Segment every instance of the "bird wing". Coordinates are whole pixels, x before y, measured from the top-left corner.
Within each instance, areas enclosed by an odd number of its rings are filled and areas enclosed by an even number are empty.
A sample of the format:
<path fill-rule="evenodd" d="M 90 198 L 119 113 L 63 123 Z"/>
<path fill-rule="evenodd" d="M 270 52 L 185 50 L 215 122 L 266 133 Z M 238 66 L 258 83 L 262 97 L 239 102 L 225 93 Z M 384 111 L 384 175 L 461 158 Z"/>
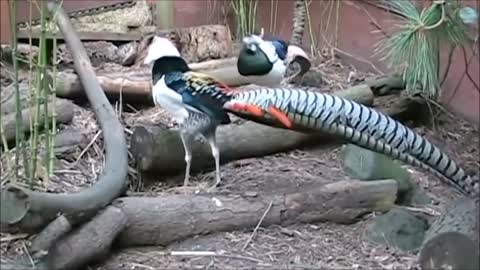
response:
<path fill-rule="evenodd" d="M 199 111 L 214 119 L 218 120 L 223 124 L 227 124 L 231 122 L 227 112 L 223 108 L 224 103 L 231 99 L 230 89 L 224 84 L 207 75 L 194 72 L 188 72 L 184 73 L 180 72 L 172 72 L 165 75 L 165 83 L 168 87 L 181 95 L 183 103 L 195 111 Z"/>

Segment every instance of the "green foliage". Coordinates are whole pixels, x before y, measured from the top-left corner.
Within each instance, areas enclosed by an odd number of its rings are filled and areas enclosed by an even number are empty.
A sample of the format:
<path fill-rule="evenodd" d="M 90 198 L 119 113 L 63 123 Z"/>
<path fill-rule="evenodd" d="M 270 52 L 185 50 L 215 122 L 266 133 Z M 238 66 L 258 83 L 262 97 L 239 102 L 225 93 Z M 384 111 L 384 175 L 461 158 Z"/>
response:
<path fill-rule="evenodd" d="M 233 9 L 236 15 L 237 21 L 237 31 L 236 36 L 241 38 L 248 35 L 255 33 L 258 0 L 233 0 L 231 3 Z"/>
<path fill-rule="evenodd" d="M 34 0 L 29 2 L 30 24 L 31 26 L 31 12 L 35 9 L 40 13 L 41 23 L 41 32 L 39 40 L 39 48 L 38 59 L 34 59 L 31 55 L 28 57 L 29 73 L 28 83 L 31 90 L 30 97 L 30 104 L 26 105 L 21 103 L 18 76 L 18 72 L 21 67 L 18 63 L 27 61 L 21 59 L 17 53 L 17 42 L 16 1 L 10 0 L 11 27 L 12 33 L 12 58 L 14 73 L 15 97 L 16 109 L 16 131 L 14 152 L 15 156 L 15 164 L 13 165 L 8 163 L 9 157 L 6 158 L 9 171 L 14 171 L 14 176 L 12 181 L 19 182 L 22 180 L 29 179 L 31 189 L 33 186 L 33 181 L 37 175 L 38 165 L 43 163 L 37 161 L 40 146 L 45 144 L 44 168 L 50 177 L 53 173 L 54 156 L 53 143 L 53 138 L 56 132 L 55 115 L 54 105 L 50 109 L 48 103 L 55 100 L 55 93 L 51 91 L 50 76 L 56 78 L 56 68 L 53 69 L 53 75 L 49 71 L 51 67 L 48 62 L 49 56 L 49 46 L 47 46 L 47 34 L 52 31 L 48 25 L 51 16 L 46 7 L 47 1 Z M 29 114 L 33 116 L 30 122 L 30 140 L 26 140 L 24 136 L 24 130 L 22 115 L 22 109 L 27 109 L 31 109 Z M 5 154 L 10 155 L 7 143 L 2 130 L 2 143 L 5 150 Z M 43 105 L 44 118 L 40 118 L 40 112 Z M 44 134 L 39 133 L 42 126 L 44 130 Z M 29 150 L 27 155 L 26 147 L 29 143 Z M 30 47 L 32 44 L 32 40 L 30 37 L 29 41 Z M 4 126 L 3 125 L 0 118 L 0 126 Z M 43 144 L 41 142 L 42 137 L 44 140 Z M 30 52 L 34 51 L 30 48 Z M 56 12 L 52 14 L 55 16 Z"/>
<path fill-rule="evenodd" d="M 458 14 L 461 9 L 458 1 L 434 1 L 431 5 L 420 11 L 417 10 L 413 1 L 399 0 L 392 0 L 388 1 L 384 0 L 392 11 L 400 15 L 402 19 L 398 26 L 399 30 L 389 37 L 386 37 L 377 44 L 376 52 L 383 55 L 382 60 L 386 60 L 390 65 L 402 69 L 403 77 L 406 84 L 407 92 L 413 95 L 418 94 L 434 100 L 438 98 L 440 90 L 439 80 L 440 50 L 441 45 L 463 46 L 468 40 L 468 35 L 466 26 L 463 22 Z"/>

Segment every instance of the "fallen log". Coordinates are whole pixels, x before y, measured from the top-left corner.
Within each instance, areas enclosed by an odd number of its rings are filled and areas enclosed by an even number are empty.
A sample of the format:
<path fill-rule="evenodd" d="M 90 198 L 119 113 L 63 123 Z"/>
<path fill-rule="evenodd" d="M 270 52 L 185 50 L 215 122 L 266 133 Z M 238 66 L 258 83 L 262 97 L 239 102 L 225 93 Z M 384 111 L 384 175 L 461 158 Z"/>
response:
<path fill-rule="evenodd" d="M 77 230 L 57 242 L 49 251 L 47 256 L 44 261 L 46 269 L 60 270 L 61 269 L 79 269 L 87 263 L 93 262 L 99 260 L 108 255 L 111 246 L 116 237 L 127 225 L 127 216 L 123 213 L 121 209 L 112 206 L 108 206 L 103 210 L 89 222 L 84 224 Z"/>
<path fill-rule="evenodd" d="M 239 195 L 169 195 L 165 194 L 157 197 L 130 197 L 120 198 L 114 201 L 114 205 L 122 210 L 128 219 L 128 224 L 118 237 L 117 242 L 122 246 L 155 245 L 165 245 L 191 236 L 216 232 L 250 229 L 255 227 L 261 217 L 272 204 L 262 223 L 263 227 L 275 224 L 283 225 L 318 222 L 334 222 L 344 224 L 349 224 L 357 221 L 362 215 L 376 211 L 388 211 L 394 204 L 396 198 L 397 186 L 395 180 L 384 180 L 371 182 L 353 181 L 344 180 L 325 185 L 318 183 L 296 192 L 278 195 L 251 197 Z"/>
<path fill-rule="evenodd" d="M 107 65 L 96 70 L 97 77 L 103 90 L 108 97 L 118 97 L 122 95 L 130 101 L 135 101 L 152 104 L 151 95 L 151 73 L 150 69 L 144 66 L 140 67 L 125 67 L 118 65 Z M 195 71 L 203 73 L 213 77 L 231 87 L 236 87 L 246 85 L 252 83 L 250 80 L 240 75 L 236 67 L 236 57 L 229 58 L 189 64 L 190 68 Z M 77 75 L 71 72 L 57 72 L 57 88 L 56 92 L 57 96 L 67 98 L 76 99 L 84 97 L 84 90 Z"/>
<path fill-rule="evenodd" d="M 138 102 L 152 104 L 151 95 L 151 72 L 149 68 L 145 67 L 134 67 L 128 68 L 126 67 L 110 65 L 96 70 L 97 79 L 106 95 L 110 98 L 117 98 L 121 95 L 130 102 Z M 207 74 L 228 85 L 234 87 L 249 84 L 250 82 L 239 74 L 235 63 L 231 63 L 230 59 L 215 60 L 214 66 L 204 65 L 201 63 L 190 64 L 195 71 Z M 85 97 L 84 89 L 77 75 L 71 72 L 57 72 L 57 88 L 56 93 L 58 97 L 73 99 L 80 99 Z"/>
<path fill-rule="evenodd" d="M 16 112 L 16 97 L 15 93 L 16 93 L 15 85 L 13 83 L 2 88 L 0 92 L 1 100 L 0 108 L 0 112 L 4 115 Z M 20 95 L 20 108 L 22 109 L 30 107 L 30 102 L 31 92 L 28 83 L 22 82 L 18 84 L 18 88 Z"/>
<path fill-rule="evenodd" d="M 48 103 L 49 114 L 51 114 L 53 108 L 55 108 L 55 118 L 57 123 L 66 124 L 70 123 L 72 121 L 74 114 L 74 105 L 70 100 L 57 98 L 54 103 L 52 102 Z M 3 116 L 2 123 L 3 127 L 2 128 L 7 142 L 11 143 L 15 141 L 16 135 L 16 113 L 11 113 Z M 22 109 L 22 122 L 21 124 L 25 133 L 30 132 L 30 123 L 33 122 L 33 110 L 31 113 L 30 108 Z M 44 119 L 44 110 L 40 109 L 39 119 Z M 40 127 L 41 128 L 45 127 L 42 124 Z M 50 118 L 47 119 L 51 120 Z"/>
<path fill-rule="evenodd" d="M 351 224 L 361 219 L 363 215 L 373 212 L 385 212 L 391 209 L 396 199 L 397 185 L 394 180 L 387 179 L 373 182 L 368 182 L 345 180 L 325 185 L 319 183 L 315 183 L 297 192 L 278 195 L 257 196 L 239 195 L 217 195 L 209 194 L 185 195 L 163 194 L 157 197 L 125 197 L 117 199 L 90 221 L 82 225 L 72 233 L 63 237 L 37 260 L 35 269 L 79 269 L 103 258 L 110 250 L 111 246 L 124 247 L 152 245 L 165 245 L 196 235 L 218 232 L 252 229 L 258 224 L 260 218 L 264 215 L 261 225 L 265 227 L 276 224 L 283 225 L 318 222 L 334 222 L 342 224 Z M 14 261 L 2 262 L 2 269 L 28 269 L 29 262 L 24 255 Z M 48 227 L 58 227 L 63 231 L 69 230 L 69 224 L 60 218 Z M 43 241 L 37 247 L 46 247 L 51 243 Z M 52 239 L 58 235 L 51 231 L 52 237 L 43 235 L 43 238 Z"/>
<path fill-rule="evenodd" d="M 77 148 L 83 148 L 87 146 L 89 142 L 88 137 L 79 130 L 77 129 L 67 129 L 69 128 L 61 130 L 59 133 L 57 133 L 54 139 L 54 151 L 57 158 L 67 158 L 70 154 L 74 153 Z"/>
<path fill-rule="evenodd" d="M 318 134 L 308 134 L 282 129 L 275 128 L 251 122 L 247 122 L 237 125 L 219 126 L 217 133 L 217 140 L 220 150 L 221 162 L 225 163 L 231 161 L 251 157 L 263 156 L 294 149 L 313 142 L 318 142 L 326 135 Z M 137 167 L 141 172 L 173 172 L 183 170 L 185 166 L 184 157 L 184 152 L 181 140 L 177 131 L 158 127 L 142 126 L 136 126 L 131 139 L 131 145 L 130 149 L 136 161 Z M 208 144 L 198 141 L 192 145 L 192 161 L 191 170 L 196 171 L 209 168 L 214 164 Z M 360 85 L 346 90 L 335 92 L 336 95 L 351 99 L 366 105 L 372 105 L 374 96 L 367 85 Z"/>
<path fill-rule="evenodd" d="M 48 253 L 49 249 L 54 246 L 55 242 L 72 230 L 72 226 L 66 217 L 60 214 L 56 219 L 46 226 L 44 230 L 39 233 L 33 240 L 29 251 L 35 253 L 44 252 Z"/>
<path fill-rule="evenodd" d="M 436 219 L 426 234 L 418 259 L 422 269 L 452 269 L 456 270 L 465 269 L 479 269 L 480 264 L 479 233 L 479 198 L 472 199 L 468 198 L 461 198 L 448 208 L 445 214 Z"/>
<path fill-rule="evenodd" d="M 220 81 L 232 87 L 236 87 L 253 83 L 249 79 L 239 74 L 237 67 L 236 68 L 237 56 L 229 58 L 208 61 L 197 63 L 192 63 L 188 66 L 193 70 L 199 72 L 204 73 L 215 78 Z"/>

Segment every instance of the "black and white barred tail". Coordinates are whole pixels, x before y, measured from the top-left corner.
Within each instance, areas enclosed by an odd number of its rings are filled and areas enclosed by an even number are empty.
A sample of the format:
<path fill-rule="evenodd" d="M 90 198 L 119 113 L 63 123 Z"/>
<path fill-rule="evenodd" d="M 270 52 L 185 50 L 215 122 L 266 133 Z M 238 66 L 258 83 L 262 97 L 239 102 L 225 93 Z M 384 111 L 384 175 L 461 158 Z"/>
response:
<path fill-rule="evenodd" d="M 228 109 L 229 104 L 237 102 L 255 105 L 266 111 L 269 106 L 273 106 L 285 113 L 293 123 L 292 130 L 307 132 L 321 131 L 342 137 L 356 144 L 387 155 L 407 163 L 430 171 L 456 188 L 465 195 L 477 195 L 479 191 L 479 183 L 466 174 L 463 169 L 438 148 L 412 130 L 393 119 L 373 109 L 350 100 L 343 98 L 326 94 L 297 89 L 277 88 L 262 88 L 254 90 L 236 93 L 235 97 L 224 106 Z M 241 113 L 233 112 L 241 117 L 264 124 L 281 127 L 270 120 L 251 117 Z"/>

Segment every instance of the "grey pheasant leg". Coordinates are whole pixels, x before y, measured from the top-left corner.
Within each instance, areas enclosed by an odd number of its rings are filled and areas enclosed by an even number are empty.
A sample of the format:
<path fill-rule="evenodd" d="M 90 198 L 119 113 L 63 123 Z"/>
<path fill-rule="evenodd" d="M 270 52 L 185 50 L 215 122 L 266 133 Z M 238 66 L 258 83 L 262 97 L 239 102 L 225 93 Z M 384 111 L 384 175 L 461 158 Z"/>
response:
<path fill-rule="evenodd" d="M 214 157 L 215 163 L 215 184 L 208 190 L 212 190 L 217 187 L 221 180 L 220 171 L 220 157 L 218 145 L 217 146 L 215 135 L 211 136 L 209 136 L 208 139 L 207 139 L 210 145 L 211 149 L 212 156 Z"/>
<path fill-rule="evenodd" d="M 186 166 L 185 170 L 184 187 L 188 186 L 190 174 L 191 161 L 192 157 L 190 143 L 190 136 L 185 132 L 180 132 L 180 136 L 184 147 L 185 155 L 185 160 Z"/>

